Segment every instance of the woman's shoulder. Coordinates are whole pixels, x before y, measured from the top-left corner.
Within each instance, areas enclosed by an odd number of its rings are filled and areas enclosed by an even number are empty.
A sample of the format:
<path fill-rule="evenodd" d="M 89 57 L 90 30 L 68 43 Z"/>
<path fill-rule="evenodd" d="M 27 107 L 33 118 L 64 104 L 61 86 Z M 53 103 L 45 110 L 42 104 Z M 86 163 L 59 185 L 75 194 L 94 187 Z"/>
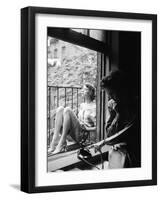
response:
<path fill-rule="evenodd" d="M 96 108 L 96 103 L 95 102 L 91 102 L 89 103 L 85 103 L 85 105 L 84 106 L 88 108 L 92 108 L 92 109 Z"/>
<path fill-rule="evenodd" d="M 80 104 L 80 110 L 83 110 L 87 108 L 86 103 L 84 103 L 84 102 Z"/>
<path fill-rule="evenodd" d="M 96 103 L 95 102 L 87 103 L 85 102 L 80 104 L 80 109 L 96 109 Z"/>
<path fill-rule="evenodd" d="M 92 108 L 96 108 L 96 102 L 91 102 L 91 104 L 90 104 Z"/>

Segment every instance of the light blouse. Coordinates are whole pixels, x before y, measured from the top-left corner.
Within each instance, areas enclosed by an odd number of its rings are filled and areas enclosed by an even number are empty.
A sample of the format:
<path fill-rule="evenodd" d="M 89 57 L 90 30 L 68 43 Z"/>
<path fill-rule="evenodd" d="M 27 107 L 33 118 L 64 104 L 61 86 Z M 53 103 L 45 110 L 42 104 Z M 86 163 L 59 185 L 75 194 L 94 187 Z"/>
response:
<path fill-rule="evenodd" d="M 78 117 L 79 121 L 89 127 L 95 127 L 96 125 L 96 103 L 94 102 L 90 102 L 92 103 L 83 103 L 80 105 L 79 114 L 78 112 Z"/>

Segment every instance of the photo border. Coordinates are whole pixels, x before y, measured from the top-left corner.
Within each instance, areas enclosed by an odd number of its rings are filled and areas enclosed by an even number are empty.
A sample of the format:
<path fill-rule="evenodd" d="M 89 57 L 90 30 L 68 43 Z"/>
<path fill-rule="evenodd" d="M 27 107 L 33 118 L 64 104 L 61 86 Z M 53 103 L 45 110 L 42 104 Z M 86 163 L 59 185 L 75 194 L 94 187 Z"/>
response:
<path fill-rule="evenodd" d="M 66 191 L 71 190 L 99 189 L 104 188 L 127 187 L 134 186 L 157 185 L 157 16 L 152 14 L 124 13 L 120 12 L 116 12 L 84 10 L 66 9 L 55 8 L 33 7 L 29 7 L 21 9 L 21 190 L 29 193 L 42 192 Z M 36 90 L 35 85 L 35 37 L 35 20 L 36 14 L 52 14 L 95 17 L 114 18 L 129 19 L 148 20 L 152 20 L 152 179 L 148 180 L 130 181 L 111 182 L 101 183 L 79 184 L 70 185 L 48 186 L 41 186 L 39 187 L 35 185 L 35 94 Z"/>

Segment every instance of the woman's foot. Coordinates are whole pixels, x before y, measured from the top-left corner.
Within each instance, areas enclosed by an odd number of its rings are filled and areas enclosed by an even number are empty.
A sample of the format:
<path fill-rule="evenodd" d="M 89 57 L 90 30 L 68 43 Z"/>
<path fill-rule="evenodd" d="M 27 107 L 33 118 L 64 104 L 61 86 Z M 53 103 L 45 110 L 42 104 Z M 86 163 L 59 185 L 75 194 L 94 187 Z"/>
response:
<path fill-rule="evenodd" d="M 53 151 L 57 148 L 55 146 L 54 148 L 50 147 L 48 150 L 48 154 L 51 154 L 49 153 L 55 152 Z"/>
<path fill-rule="evenodd" d="M 61 147 L 57 146 L 53 153 L 54 154 L 62 153 L 63 152 L 67 151 L 67 144 L 63 144 L 65 145 L 59 146 Z"/>

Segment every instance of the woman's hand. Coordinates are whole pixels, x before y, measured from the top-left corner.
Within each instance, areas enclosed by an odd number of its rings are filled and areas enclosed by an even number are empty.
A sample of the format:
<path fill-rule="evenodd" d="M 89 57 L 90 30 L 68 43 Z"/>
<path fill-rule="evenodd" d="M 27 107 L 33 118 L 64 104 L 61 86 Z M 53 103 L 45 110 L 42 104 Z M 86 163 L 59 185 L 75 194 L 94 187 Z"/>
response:
<path fill-rule="evenodd" d="M 94 144 L 94 146 L 95 152 L 100 151 L 103 145 L 105 144 L 104 141 L 101 141 L 96 144 Z"/>
<path fill-rule="evenodd" d="M 89 131 L 96 131 L 96 127 L 94 126 L 95 127 L 91 127 L 83 123 L 80 123 L 81 127 L 82 130 Z"/>
<path fill-rule="evenodd" d="M 80 123 L 82 131 L 83 130 L 87 130 L 87 126 L 83 123 Z"/>

